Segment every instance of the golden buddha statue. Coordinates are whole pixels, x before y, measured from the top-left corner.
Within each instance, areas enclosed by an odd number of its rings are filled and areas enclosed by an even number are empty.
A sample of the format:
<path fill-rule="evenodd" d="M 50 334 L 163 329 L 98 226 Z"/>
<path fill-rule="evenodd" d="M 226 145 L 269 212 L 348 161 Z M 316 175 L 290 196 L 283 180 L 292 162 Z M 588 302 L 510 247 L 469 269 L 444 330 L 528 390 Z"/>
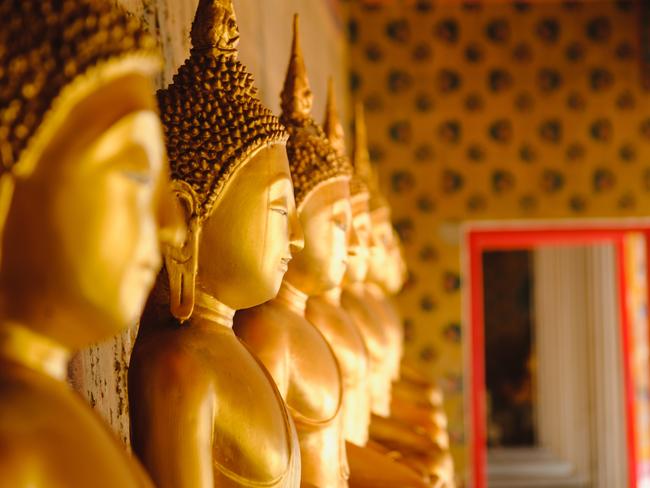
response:
<path fill-rule="evenodd" d="M 339 284 L 345 271 L 350 220 L 349 183 L 352 167 L 343 159 L 339 158 L 327 140 L 322 129 L 311 117 L 312 96 L 299 43 L 298 20 L 296 15 L 291 57 L 282 94 L 282 122 L 287 126 L 290 135 L 287 147 L 299 217 L 304 233 L 304 249 L 292 260 L 277 298 L 263 305 L 236 313 L 234 329 L 269 370 L 286 402 L 295 422 L 300 442 L 303 486 L 332 487 L 347 486 L 348 470 L 342 413 L 343 387 L 340 369 L 334 354 L 321 332 L 304 317 L 308 296 L 325 293 Z"/>
<path fill-rule="evenodd" d="M 67 362 L 72 351 L 115 335 L 138 318 L 160 266 L 159 239 L 170 243 L 182 239 L 182 226 L 171 197 L 162 136 L 151 80 L 161 65 L 153 40 L 142 32 L 137 22 L 107 2 L 96 0 L 0 0 L 0 174 L 14 186 L 6 221 L 0 279 L 0 487 L 151 487 L 145 472 L 85 402 L 66 383 Z"/>
<path fill-rule="evenodd" d="M 233 317 L 237 309 L 252 307 L 276 296 L 293 251 L 302 247 L 301 230 L 298 223 L 286 150 L 287 133 L 276 117 L 260 103 L 250 74 L 237 58 L 237 29 L 231 0 L 200 0 L 192 29 L 192 51 L 169 87 L 158 92 L 175 190 L 184 207 L 189 236 L 183 246 L 164 248 L 165 266 L 146 309 L 132 356 L 129 383 L 133 448 L 161 488 L 235 486 L 296 487 L 300 485 L 300 454 L 295 428 L 272 378 L 253 354 L 232 332 Z"/>

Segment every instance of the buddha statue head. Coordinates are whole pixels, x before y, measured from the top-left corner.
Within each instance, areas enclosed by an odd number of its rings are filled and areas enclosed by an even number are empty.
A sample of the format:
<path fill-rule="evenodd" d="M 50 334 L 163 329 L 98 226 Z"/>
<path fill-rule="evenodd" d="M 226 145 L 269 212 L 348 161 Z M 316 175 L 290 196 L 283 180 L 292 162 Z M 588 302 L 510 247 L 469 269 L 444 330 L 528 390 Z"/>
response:
<path fill-rule="evenodd" d="M 369 187 L 360 175 L 364 174 L 365 166 L 370 161 L 358 158 L 359 154 L 355 153 L 352 163 L 353 173 L 350 183 L 350 197 L 352 216 L 351 228 L 353 232 L 349 241 L 347 267 L 344 279 L 346 283 L 361 283 L 365 281 L 368 272 L 370 251 L 375 244 L 372 235 L 369 208 Z M 340 158 L 346 158 L 345 135 L 336 108 L 333 84 L 331 79 L 328 86 L 328 96 L 325 119 L 323 125 L 326 135 Z M 354 137 L 357 137 L 356 126 Z"/>
<path fill-rule="evenodd" d="M 138 318 L 160 265 L 159 240 L 173 241 L 182 236 L 182 227 L 168 185 L 168 172 L 164 163 L 164 146 L 150 77 L 159 71 L 159 57 L 153 40 L 140 30 L 138 23 L 112 4 L 97 0 L 0 0 L 0 18 L 7 19 L 0 31 L 0 166 L 2 178 L 11 180 L 14 188 L 6 221 L 0 287 L 2 322 L 17 324 L 72 349 L 110 336 Z"/>
<path fill-rule="evenodd" d="M 158 93 L 170 161 L 174 190 L 185 212 L 189 235 L 182 246 L 165 248 L 165 261 L 169 282 L 171 311 L 176 318 L 182 321 L 190 317 L 194 308 L 195 290 L 205 293 L 231 309 L 249 308 L 273 298 L 277 293 L 294 250 L 302 247 L 302 236 L 296 213 L 291 177 L 286 152 L 287 132 L 278 120 L 260 101 L 252 78 L 233 50 L 236 27 L 231 1 L 201 0 L 192 29 L 192 48 L 189 57 L 179 69 L 170 86 Z"/>
<path fill-rule="evenodd" d="M 298 16 L 294 20 L 294 35 L 291 55 L 287 75 L 281 97 L 282 114 L 281 121 L 286 125 L 290 135 L 287 147 L 299 217 L 304 232 L 304 248 L 290 264 L 286 277 L 287 282 L 302 292 L 311 295 L 319 294 L 340 285 L 346 270 L 348 242 L 351 230 L 350 181 L 352 169 L 348 159 L 340 156 L 327 138 L 322 128 L 311 117 L 312 96 L 301 49 L 298 28 Z"/>

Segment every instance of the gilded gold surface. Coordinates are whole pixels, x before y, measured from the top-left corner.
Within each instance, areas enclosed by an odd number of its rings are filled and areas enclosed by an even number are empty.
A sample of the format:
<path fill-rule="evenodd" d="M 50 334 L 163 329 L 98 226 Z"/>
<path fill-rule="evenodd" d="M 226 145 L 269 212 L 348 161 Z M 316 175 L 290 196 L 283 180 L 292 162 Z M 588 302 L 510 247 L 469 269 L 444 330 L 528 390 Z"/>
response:
<path fill-rule="evenodd" d="M 98 1 L 1 1 L 0 8 L 0 113 L 0 153 L 3 183 L 14 187 L 10 200 L 2 188 L 3 208 L 8 207 L 0 283 L 0 487 L 151 486 L 145 473 L 85 403 L 64 383 L 69 355 L 75 349 L 114 335 L 138 318 L 160 265 L 159 240 L 172 243 L 182 237 L 182 227 L 168 190 L 168 176 L 164 161 L 162 136 L 149 77 L 156 72 L 159 61 L 152 42 L 123 12 Z"/>
<path fill-rule="evenodd" d="M 231 324 L 236 309 L 252 307 L 276 296 L 293 251 L 302 248 L 302 235 L 298 222 L 285 147 L 286 133 L 275 117 L 257 99 L 251 76 L 237 59 L 236 47 L 238 36 L 231 1 L 200 1 L 192 31 L 193 51 L 168 88 L 159 93 L 175 192 L 184 209 L 189 233 L 183 246 L 165 248 L 165 270 L 147 307 L 133 353 L 129 379 L 133 446 L 159 487 L 263 486 L 292 487 L 300 486 L 300 455 L 295 428 L 273 381 L 256 357 L 234 335 Z"/>

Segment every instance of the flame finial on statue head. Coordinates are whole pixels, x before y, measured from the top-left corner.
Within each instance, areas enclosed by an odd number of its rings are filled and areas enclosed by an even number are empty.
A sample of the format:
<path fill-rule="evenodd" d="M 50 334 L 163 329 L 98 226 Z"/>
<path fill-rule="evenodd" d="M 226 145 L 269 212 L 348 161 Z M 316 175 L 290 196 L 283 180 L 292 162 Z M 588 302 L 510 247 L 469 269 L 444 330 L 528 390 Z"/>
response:
<path fill-rule="evenodd" d="M 336 104 L 333 79 L 331 77 L 328 82 L 328 88 L 325 117 L 323 124 L 324 131 L 332 146 L 341 157 L 345 157 L 346 153 L 345 141 L 345 137 L 343 129 L 336 106 Z"/>
<path fill-rule="evenodd" d="M 285 124 L 288 120 L 305 118 L 310 116 L 313 103 L 313 96 L 307 75 L 302 49 L 300 44 L 299 27 L 299 19 L 298 14 L 295 14 L 293 24 L 293 40 L 292 44 L 291 55 L 283 89 L 281 95 L 281 104 L 283 119 L 286 119 Z"/>
<path fill-rule="evenodd" d="M 367 137 L 367 133 L 363 103 L 358 100 L 355 105 L 354 132 L 354 138 L 352 162 L 356 176 L 365 182 L 369 189 L 370 195 L 370 208 L 372 210 L 388 206 L 387 202 L 380 190 L 379 180 L 377 172 L 371 162 L 368 149 Z"/>
<path fill-rule="evenodd" d="M 200 0 L 191 30 L 191 38 L 193 48 L 198 50 L 215 49 L 224 53 L 232 53 L 234 56 L 240 39 L 239 32 L 232 0 Z"/>

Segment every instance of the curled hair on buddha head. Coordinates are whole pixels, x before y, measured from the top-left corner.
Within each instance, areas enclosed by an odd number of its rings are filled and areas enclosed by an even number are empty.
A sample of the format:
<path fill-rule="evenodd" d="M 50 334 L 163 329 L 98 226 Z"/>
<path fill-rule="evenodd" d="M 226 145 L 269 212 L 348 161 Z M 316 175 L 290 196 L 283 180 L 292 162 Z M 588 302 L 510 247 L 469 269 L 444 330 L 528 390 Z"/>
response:
<path fill-rule="evenodd" d="M 289 132 L 287 151 L 293 181 L 296 204 L 299 210 L 309 194 L 322 184 L 330 180 L 340 178 L 350 179 L 352 175 L 352 167 L 348 158 L 341 157 L 326 135 L 322 127 L 315 122 L 311 114 L 313 96 L 310 87 L 300 43 L 298 27 L 298 16 L 295 14 L 292 50 L 281 98 L 282 115 L 281 120 Z"/>
<path fill-rule="evenodd" d="M 267 146 L 286 143 L 288 134 L 278 119 L 261 102 L 252 76 L 238 59 L 236 48 L 239 38 L 232 0 L 200 0 L 192 28 L 192 47 L 189 57 L 174 76 L 172 84 L 158 92 L 158 97 L 173 180 L 182 181 L 192 189 L 196 215 L 201 221 L 208 217 L 228 181 L 243 164 L 249 161 L 256 152 Z"/>
<path fill-rule="evenodd" d="M 159 72 L 160 58 L 153 39 L 142 30 L 139 22 L 106 0 L 0 0 L 0 174 L 12 173 L 17 176 L 29 174 L 52 137 L 76 105 L 103 84 L 132 73 L 139 73 L 149 76 Z"/>

